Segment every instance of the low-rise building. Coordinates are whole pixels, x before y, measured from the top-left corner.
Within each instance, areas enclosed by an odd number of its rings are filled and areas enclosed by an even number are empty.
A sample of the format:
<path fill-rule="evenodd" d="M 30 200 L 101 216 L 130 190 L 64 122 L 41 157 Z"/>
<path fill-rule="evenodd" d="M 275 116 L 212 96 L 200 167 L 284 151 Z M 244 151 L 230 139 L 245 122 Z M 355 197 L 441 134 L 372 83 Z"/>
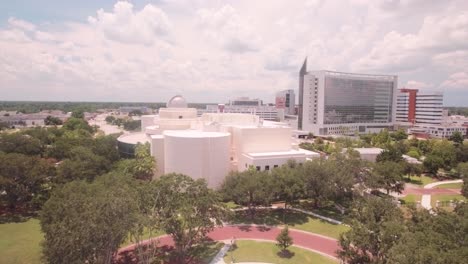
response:
<path fill-rule="evenodd" d="M 142 116 L 142 137 L 134 134 L 120 136 L 118 140 L 128 147 L 129 142 L 151 142 L 151 154 L 155 157 L 158 171 L 156 176 L 168 173 L 183 173 L 195 179 L 204 178 L 210 187 L 218 187 L 230 171 L 242 171 L 252 168 L 263 171 L 272 169 L 280 166 L 291 160 L 302 163 L 313 158 L 319 157 L 319 153 L 300 149 L 292 136 L 292 128 L 283 123 L 262 120 L 259 116 L 253 114 L 233 113 L 205 113 L 198 117 L 196 108 L 188 108 L 184 98 L 180 96 L 175 96 L 167 104 L 167 108 L 159 108 L 159 115 Z"/>

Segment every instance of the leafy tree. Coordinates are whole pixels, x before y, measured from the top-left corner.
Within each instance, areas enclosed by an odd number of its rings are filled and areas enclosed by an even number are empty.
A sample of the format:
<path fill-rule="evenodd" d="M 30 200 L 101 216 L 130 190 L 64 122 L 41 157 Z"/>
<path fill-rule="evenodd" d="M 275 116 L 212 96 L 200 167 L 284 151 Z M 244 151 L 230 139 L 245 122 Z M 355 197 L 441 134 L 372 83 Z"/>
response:
<path fill-rule="evenodd" d="M 110 162 L 103 157 L 95 154 L 90 150 L 84 147 L 79 146 L 74 148 L 70 151 L 70 158 L 65 160 L 58 166 L 57 171 L 57 181 L 63 183 L 75 180 L 86 180 L 91 181 L 98 176 L 103 174 L 109 171 L 110 167 Z"/>
<path fill-rule="evenodd" d="M 117 145 L 117 141 L 116 137 L 109 135 L 105 136 L 99 136 L 94 139 L 94 141 L 92 145 L 92 149 L 93 153 L 106 158 L 109 162 L 114 162 L 120 159 L 119 151 L 118 150 Z"/>
<path fill-rule="evenodd" d="M 413 210 L 411 219 L 406 225 L 408 229 L 388 252 L 388 256 L 387 263 L 416 264 L 423 264 L 427 263 L 436 264 L 441 264 L 450 263 L 459 264 L 466 263 L 468 256 L 468 243 L 466 229 L 468 225 L 468 207 L 465 203 L 457 207 L 454 213 L 440 211 L 435 214 L 431 214 L 425 210 Z"/>
<path fill-rule="evenodd" d="M 54 175 L 54 167 L 44 160 L 37 157 L 31 157 L 16 153 L 6 154 L 0 152 L 0 198 L 9 208 L 13 210 L 20 205 L 35 205 L 40 206 L 48 196 L 48 189 L 47 184 L 50 177 Z"/>
<path fill-rule="evenodd" d="M 135 149 L 135 159 L 128 159 L 120 161 L 116 165 L 116 170 L 120 171 L 124 173 L 132 176 L 138 179 L 145 180 L 150 180 L 154 177 L 154 173 L 156 170 L 156 163 L 155 158 L 151 156 L 150 151 L 150 144 L 148 143 L 142 144 L 138 143 Z"/>
<path fill-rule="evenodd" d="M 388 149 L 383 150 L 376 158 L 376 162 L 384 162 L 386 161 L 399 162 L 403 161 L 402 154 L 401 152 L 392 146 L 389 146 Z"/>
<path fill-rule="evenodd" d="M 141 120 L 126 120 L 123 124 L 124 129 L 129 131 L 133 131 L 141 128 Z"/>
<path fill-rule="evenodd" d="M 294 162 L 288 162 L 288 163 L 272 171 L 272 177 L 275 184 L 275 192 L 280 200 L 285 200 L 285 208 L 293 203 L 299 199 L 303 195 L 304 191 L 304 183 L 299 171 L 296 167 L 299 165 Z"/>
<path fill-rule="evenodd" d="M 7 153 L 18 153 L 26 155 L 40 155 L 43 150 L 41 141 L 28 135 L 26 135 L 16 132 L 18 133 L 4 133 L 0 134 L 0 151 Z"/>
<path fill-rule="evenodd" d="M 391 190 L 392 191 L 400 193 L 404 190 L 403 173 L 403 168 L 401 163 L 397 163 L 392 161 L 385 161 L 383 162 L 378 162 L 374 164 L 372 171 L 372 175 L 371 179 L 370 186 L 374 188 L 383 188 L 387 191 L 387 195 Z"/>
<path fill-rule="evenodd" d="M 99 178 L 94 183 L 87 183 L 83 181 L 76 181 L 66 184 L 61 188 L 56 189 L 49 200 L 45 204 L 40 215 L 41 226 L 45 239 L 42 246 L 45 260 L 49 263 L 111 263 L 113 256 L 127 237 L 130 230 L 134 229 L 134 224 L 137 218 L 138 210 L 136 202 L 136 193 L 129 183 L 130 180 L 118 175 L 107 175 Z"/>
<path fill-rule="evenodd" d="M 466 143 L 462 144 L 458 144 L 456 147 L 456 162 L 460 163 L 461 162 L 468 162 L 468 144 Z"/>
<path fill-rule="evenodd" d="M 105 119 L 106 123 L 110 124 L 114 124 L 113 123 L 116 119 L 114 116 L 110 115 L 108 117 L 107 115 Z"/>
<path fill-rule="evenodd" d="M 287 252 L 287 248 L 292 245 L 293 245 L 293 239 L 290 237 L 289 232 L 287 224 L 281 231 L 276 238 L 277 243 L 276 245 L 282 250 L 282 254 L 283 253 Z"/>
<path fill-rule="evenodd" d="M 47 125 L 61 125 L 63 124 L 62 120 L 56 117 L 51 116 L 47 116 L 44 120 L 44 124 Z"/>
<path fill-rule="evenodd" d="M 410 147 L 410 149 L 407 153 L 407 155 L 414 158 L 419 159 L 421 155 L 418 149 L 414 147 Z"/>
<path fill-rule="evenodd" d="M 85 118 L 84 117 L 84 112 L 81 110 L 75 110 L 77 111 L 73 111 L 71 115 L 72 118 L 81 119 Z"/>
<path fill-rule="evenodd" d="M 439 168 L 443 167 L 444 163 L 444 162 L 441 157 L 438 156 L 433 154 L 430 154 L 424 159 L 423 164 L 424 168 L 430 173 L 434 174 L 434 175 L 438 173 Z"/>
<path fill-rule="evenodd" d="M 204 247 L 207 234 L 214 229 L 214 227 L 221 224 L 226 215 L 227 210 L 216 192 L 208 188 L 204 180 L 194 180 L 187 176 L 179 174 L 171 174 L 163 176 L 154 182 L 158 193 L 154 193 L 159 197 L 154 207 L 158 209 L 156 214 L 160 220 L 159 224 L 163 230 L 173 238 L 175 245 L 175 263 L 188 263 L 196 257 L 200 247 Z"/>
<path fill-rule="evenodd" d="M 466 163 L 461 163 L 457 166 L 457 170 L 460 176 L 463 180 L 462 190 L 461 191 L 462 195 L 468 198 L 468 162 L 464 162 Z"/>
<path fill-rule="evenodd" d="M 389 130 L 384 129 L 377 134 L 374 134 L 372 138 L 372 142 L 371 142 L 373 146 L 382 147 L 388 146 L 391 142 L 392 140 L 388 131 Z"/>
<path fill-rule="evenodd" d="M 441 167 L 442 167 L 447 170 L 450 170 L 455 165 L 456 161 L 456 149 L 454 145 L 450 142 L 447 140 L 437 140 L 434 144 L 433 149 L 431 153 L 432 155 L 437 156 L 441 158 L 443 162 Z"/>
<path fill-rule="evenodd" d="M 240 204 L 248 207 L 250 213 L 252 218 L 254 217 L 256 206 L 267 205 L 274 199 L 273 182 L 271 179 L 271 174 L 263 171 L 257 171 L 251 168 L 242 172 L 231 172 L 225 179 L 220 189 L 220 193 L 222 193 L 225 200 L 231 200 L 238 204 Z"/>
<path fill-rule="evenodd" d="M 95 132 L 93 128 L 93 127 L 90 126 L 87 121 L 81 118 L 70 117 L 63 125 L 63 128 L 67 130 L 84 130 L 90 133 L 94 133 Z"/>
<path fill-rule="evenodd" d="M 350 222 L 351 230 L 341 234 L 339 240 L 340 248 L 337 253 L 340 259 L 349 264 L 381 264 L 392 263 L 387 261 L 389 250 L 398 242 L 401 235 L 406 229 L 401 223 L 403 219 L 401 211 L 390 200 L 374 196 L 370 196 L 356 201 L 351 211 L 351 218 Z"/>
<path fill-rule="evenodd" d="M 419 140 L 418 143 L 418 148 L 422 154 L 427 154 L 431 152 L 433 146 L 432 141 L 426 140 Z"/>
<path fill-rule="evenodd" d="M 462 133 L 458 132 L 460 131 L 456 131 L 450 136 L 449 140 L 452 141 L 457 144 L 463 144 L 464 139 Z"/>
<path fill-rule="evenodd" d="M 70 154 L 72 149 L 79 146 L 90 148 L 92 148 L 93 144 L 93 138 L 91 134 L 85 130 L 80 129 L 71 131 L 65 130 L 62 136 L 58 137 L 55 141 L 50 148 L 47 149 L 47 156 L 55 158 L 61 160 L 66 158 L 70 158 Z"/>
<path fill-rule="evenodd" d="M 334 187 L 333 176 L 336 168 L 329 162 L 324 159 L 314 159 L 314 160 L 306 162 L 301 167 L 305 185 L 305 193 L 307 197 L 314 200 L 314 207 L 319 207 L 321 201 L 330 199 L 334 194 Z"/>
<path fill-rule="evenodd" d="M 403 140 L 408 138 L 408 134 L 406 133 L 404 129 L 398 129 L 398 130 L 390 134 L 390 135 L 394 140 L 399 141 Z"/>

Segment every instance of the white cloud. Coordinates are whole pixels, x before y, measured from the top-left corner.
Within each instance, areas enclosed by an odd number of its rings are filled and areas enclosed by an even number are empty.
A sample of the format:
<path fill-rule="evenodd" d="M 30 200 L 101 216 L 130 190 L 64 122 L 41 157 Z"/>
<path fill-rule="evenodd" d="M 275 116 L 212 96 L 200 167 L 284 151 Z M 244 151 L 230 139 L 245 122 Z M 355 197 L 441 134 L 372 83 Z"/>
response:
<path fill-rule="evenodd" d="M 433 85 L 418 81 L 411 80 L 409 81 L 408 81 L 404 87 L 406 88 L 419 89 L 425 89 L 433 87 Z"/>
<path fill-rule="evenodd" d="M 8 20 L 8 24 L 12 27 L 27 31 L 31 31 L 35 30 L 36 26 L 33 24 L 24 20 L 19 19 L 12 17 L 11 16 Z"/>
<path fill-rule="evenodd" d="M 464 91 L 468 91 L 468 72 L 456 72 L 458 73 L 451 74 L 448 79 L 443 82 L 441 86 L 443 87 L 459 89 Z"/>
<path fill-rule="evenodd" d="M 0 91 L 4 99 L 41 100 L 91 100 L 164 101 L 176 93 L 183 93 L 190 101 L 205 102 L 224 102 L 235 96 L 259 97 L 271 103 L 277 90 L 297 88 L 299 67 L 307 55 L 310 70 L 319 69 L 372 73 L 378 72 L 398 75 L 401 86 L 425 89 L 436 89 L 442 86 L 451 91 L 466 93 L 465 76 L 468 72 L 468 2 L 461 0 L 434 1 L 416 0 L 386 1 L 355 0 L 345 1 L 281 1 L 273 0 L 268 2 L 241 0 L 229 3 L 197 0 L 163 1 L 142 6 L 125 2 L 116 2 L 113 8 L 89 10 L 87 21 L 40 22 L 32 23 L 19 18 L 9 18 L 0 30 Z"/>
<path fill-rule="evenodd" d="M 108 13 L 101 9 L 97 12 L 97 17 L 88 16 L 88 22 L 102 31 L 107 38 L 117 41 L 128 43 L 146 44 L 144 45 L 152 44 L 156 39 L 169 34 L 170 28 L 170 22 L 165 12 L 153 5 L 146 5 L 142 10 L 135 12 L 133 10 L 133 5 L 128 2 L 121 1 L 116 3 L 112 13 Z"/>
<path fill-rule="evenodd" d="M 219 43 L 226 50 L 235 53 L 240 53 L 256 51 L 260 48 L 261 39 L 253 30 L 247 18 L 241 18 L 237 11 L 231 5 L 226 5 L 218 9 L 201 9 L 197 12 L 198 16 L 198 24 L 200 28 L 204 32 L 208 39 L 211 39 Z"/>

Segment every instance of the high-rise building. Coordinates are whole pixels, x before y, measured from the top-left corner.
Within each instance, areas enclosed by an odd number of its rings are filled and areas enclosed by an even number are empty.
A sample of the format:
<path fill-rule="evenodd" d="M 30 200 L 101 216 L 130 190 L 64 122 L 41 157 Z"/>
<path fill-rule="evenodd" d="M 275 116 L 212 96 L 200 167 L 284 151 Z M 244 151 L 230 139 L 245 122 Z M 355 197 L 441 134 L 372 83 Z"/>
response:
<path fill-rule="evenodd" d="M 387 75 L 358 74 L 328 71 L 306 71 L 306 60 L 300 71 L 299 98 L 299 129 L 312 132 L 317 135 L 353 135 L 359 133 L 371 133 L 393 128 L 395 112 L 397 81 L 397 76 Z"/>
<path fill-rule="evenodd" d="M 295 95 L 294 90 L 290 89 L 288 90 L 284 90 L 277 93 L 276 92 L 275 105 L 277 109 L 284 109 L 285 113 L 286 114 L 290 115 L 294 115 L 295 113 Z"/>
<path fill-rule="evenodd" d="M 410 133 L 424 137 L 435 137 L 442 138 L 449 137 L 455 132 L 459 132 L 466 136 L 466 127 L 461 124 L 451 122 L 446 113 L 444 115 L 443 104 L 443 93 L 439 92 L 429 93 L 421 93 L 416 89 L 412 89 L 402 88 L 397 94 L 396 117 L 396 126 L 403 128 L 408 128 Z"/>
<path fill-rule="evenodd" d="M 397 94 L 396 122 L 401 123 L 407 122 L 413 124 L 441 124 L 443 115 L 443 95 L 441 92 L 429 93 L 421 93 L 416 89 L 412 89 L 402 88 Z"/>

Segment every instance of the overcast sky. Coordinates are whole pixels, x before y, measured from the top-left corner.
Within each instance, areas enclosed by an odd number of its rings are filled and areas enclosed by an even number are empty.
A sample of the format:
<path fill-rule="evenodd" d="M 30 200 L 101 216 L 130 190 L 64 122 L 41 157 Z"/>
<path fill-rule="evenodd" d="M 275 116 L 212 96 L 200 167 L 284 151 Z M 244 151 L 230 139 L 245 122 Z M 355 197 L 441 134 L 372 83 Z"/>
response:
<path fill-rule="evenodd" d="M 273 102 L 276 91 L 287 89 L 298 89 L 298 70 L 304 58 L 308 56 L 310 70 L 324 69 L 362 73 L 381 73 L 398 75 L 400 87 L 418 88 L 422 91 L 444 91 L 444 105 L 468 106 L 468 0 L 343 0 L 329 1 L 311 0 L 213 1 L 191 0 L 130 1 L 126 2 L 82 0 L 78 1 L 48 0 L 0 0 L 0 100 L 97 101 L 128 101 L 161 102 L 176 94 L 182 94 L 190 102 L 225 102 L 237 96 L 249 96 Z"/>

